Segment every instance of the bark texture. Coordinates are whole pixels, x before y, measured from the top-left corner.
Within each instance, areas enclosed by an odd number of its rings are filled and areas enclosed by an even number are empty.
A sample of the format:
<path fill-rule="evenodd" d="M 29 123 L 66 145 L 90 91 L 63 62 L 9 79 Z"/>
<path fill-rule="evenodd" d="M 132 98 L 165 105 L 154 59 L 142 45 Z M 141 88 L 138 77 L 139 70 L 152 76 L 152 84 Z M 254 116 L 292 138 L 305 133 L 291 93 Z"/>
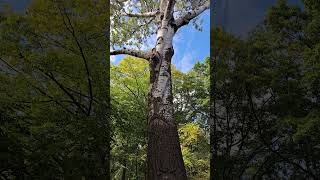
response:
<path fill-rule="evenodd" d="M 148 133 L 148 167 L 147 180 L 185 180 L 187 179 L 185 167 L 183 161 L 179 140 L 177 128 L 173 118 L 173 99 L 172 90 L 171 67 L 171 60 L 174 53 L 172 42 L 174 34 L 175 34 L 173 12 L 175 1 L 173 0 L 161 0 L 160 13 L 157 18 L 158 29 L 157 34 L 157 43 L 150 61 L 150 78 L 149 101 Z"/>

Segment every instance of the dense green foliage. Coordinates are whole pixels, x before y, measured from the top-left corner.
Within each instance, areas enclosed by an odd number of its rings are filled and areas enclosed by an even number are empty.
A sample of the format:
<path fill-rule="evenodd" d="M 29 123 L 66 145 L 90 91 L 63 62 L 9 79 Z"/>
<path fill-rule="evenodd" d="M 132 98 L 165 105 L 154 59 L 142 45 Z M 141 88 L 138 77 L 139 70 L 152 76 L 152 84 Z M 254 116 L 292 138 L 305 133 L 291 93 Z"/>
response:
<path fill-rule="evenodd" d="M 284 0 L 279 0 L 277 4 L 269 10 L 265 23 L 256 28 L 246 40 L 239 39 L 219 29 L 214 29 L 213 33 L 215 38 L 213 47 L 215 64 L 212 82 L 215 84 L 213 126 L 213 140 L 215 167 L 214 177 L 221 179 L 237 179 L 241 177 L 249 179 L 317 179 L 320 175 L 320 156 L 319 152 L 320 134 L 320 101 L 319 86 L 320 80 L 319 67 L 320 63 L 319 56 L 319 20 L 320 10 L 317 2 L 304 0 L 305 6 L 303 12 L 299 7 L 287 6 Z"/>
<path fill-rule="evenodd" d="M 108 39 L 106 22 L 108 15 L 105 10 L 108 6 L 107 1 L 95 1 L 79 0 L 65 1 L 33 0 L 28 8 L 26 14 L 20 15 L 8 11 L 1 14 L 0 31 L 0 114 L 1 119 L 0 126 L 0 163 L 0 179 L 67 179 L 74 178 L 79 179 L 83 178 L 90 179 L 104 178 L 108 176 L 109 157 L 108 153 L 109 131 L 107 115 L 109 91 L 108 73 L 109 69 L 106 52 Z"/>

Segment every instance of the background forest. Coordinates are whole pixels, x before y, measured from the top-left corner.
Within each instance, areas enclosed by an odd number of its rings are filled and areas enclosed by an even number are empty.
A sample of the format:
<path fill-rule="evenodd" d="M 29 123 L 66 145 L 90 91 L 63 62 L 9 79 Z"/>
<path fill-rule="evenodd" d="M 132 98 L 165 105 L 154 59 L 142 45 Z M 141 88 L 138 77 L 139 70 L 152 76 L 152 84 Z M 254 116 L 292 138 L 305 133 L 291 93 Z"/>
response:
<path fill-rule="evenodd" d="M 239 38 L 226 32 L 219 27 L 212 30 L 213 37 L 212 41 L 211 88 L 212 111 L 211 148 L 213 155 L 211 163 L 212 170 L 211 175 L 215 179 L 319 179 L 320 175 L 320 79 L 320 51 L 319 47 L 320 13 L 320 2 L 311 0 L 303 0 L 304 7 L 288 5 L 285 0 L 278 0 L 276 4 L 269 9 L 263 22 L 244 38 Z"/>
<path fill-rule="evenodd" d="M 3 7 L 0 16 L 0 134 L 0 179 L 106 179 L 110 176 L 109 169 L 110 150 L 109 103 L 109 74 L 110 68 L 107 54 L 109 26 L 105 20 L 109 18 L 108 11 L 108 1 L 99 1 L 75 0 L 67 1 L 33 0 L 29 5 L 25 13 L 17 13 L 12 11 L 7 7 Z"/>

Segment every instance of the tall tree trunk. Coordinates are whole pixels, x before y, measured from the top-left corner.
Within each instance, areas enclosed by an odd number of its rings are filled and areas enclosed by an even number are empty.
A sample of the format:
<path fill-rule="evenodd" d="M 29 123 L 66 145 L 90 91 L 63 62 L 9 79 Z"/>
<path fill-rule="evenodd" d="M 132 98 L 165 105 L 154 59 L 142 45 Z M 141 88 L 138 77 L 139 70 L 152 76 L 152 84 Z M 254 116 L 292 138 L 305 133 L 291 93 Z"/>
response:
<path fill-rule="evenodd" d="M 173 0 L 162 0 L 160 6 L 160 13 L 157 18 L 158 20 L 157 43 L 152 60 L 150 60 L 150 81 L 148 125 L 148 167 L 147 180 L 186 180 L 187 178 L 182 156 L 179 140 L 177 128 L 173 118 L 173 99 L 172 90 L 171 67 L 171 60 L 174 53 L 172 42 L 175 32 L 174 25 L 173 12 L 175 1 Z"/>

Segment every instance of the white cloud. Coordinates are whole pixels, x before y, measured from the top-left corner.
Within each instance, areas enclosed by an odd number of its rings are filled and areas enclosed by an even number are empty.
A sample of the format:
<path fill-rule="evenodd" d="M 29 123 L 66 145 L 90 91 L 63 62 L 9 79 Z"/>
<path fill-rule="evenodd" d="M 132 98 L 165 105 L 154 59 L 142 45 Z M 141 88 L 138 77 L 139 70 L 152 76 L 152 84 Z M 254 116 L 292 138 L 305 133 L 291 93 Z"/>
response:
<path fill-rule="evenodd" d="M 113 54 L 111 57 L 110 55 L 110 59 L 111 63 L 115 63 L 116 62 L 116 58 Z"/>
<path fill-rule="evenodd" d="M 194 61 L 195 53 L 192 51 L 185 53 L 180 61 L 179 63 L 178 61 L 177 68 L 180 70 L 185 73 L 192 69 L 193 65 L 194 65 Z"/>
<path fill-rule="evenodd" d="M 191 28 L 189 27 L 184 28 L 186 29 L 182 29 L 182 31 L 178 32 L 174 38 L 173 45 L 174 43 L 175 53 L 173 59 L 173 64 L 175 64 L 176 68 L 181 71 L 183 72 L 187 72 L 192 69 L 193 66 L 196 53 L 193 49 L 194 32 L 190 32 Z"/>
<path fill-rule="evenodd" d="M 156 44 L 156 35 L 154 35 L 150 36 L 147 40 L 146 38 L 146 42 L 142 44 L 141 49 L 142 50 L 147 50 L 153 48 Z"/>

